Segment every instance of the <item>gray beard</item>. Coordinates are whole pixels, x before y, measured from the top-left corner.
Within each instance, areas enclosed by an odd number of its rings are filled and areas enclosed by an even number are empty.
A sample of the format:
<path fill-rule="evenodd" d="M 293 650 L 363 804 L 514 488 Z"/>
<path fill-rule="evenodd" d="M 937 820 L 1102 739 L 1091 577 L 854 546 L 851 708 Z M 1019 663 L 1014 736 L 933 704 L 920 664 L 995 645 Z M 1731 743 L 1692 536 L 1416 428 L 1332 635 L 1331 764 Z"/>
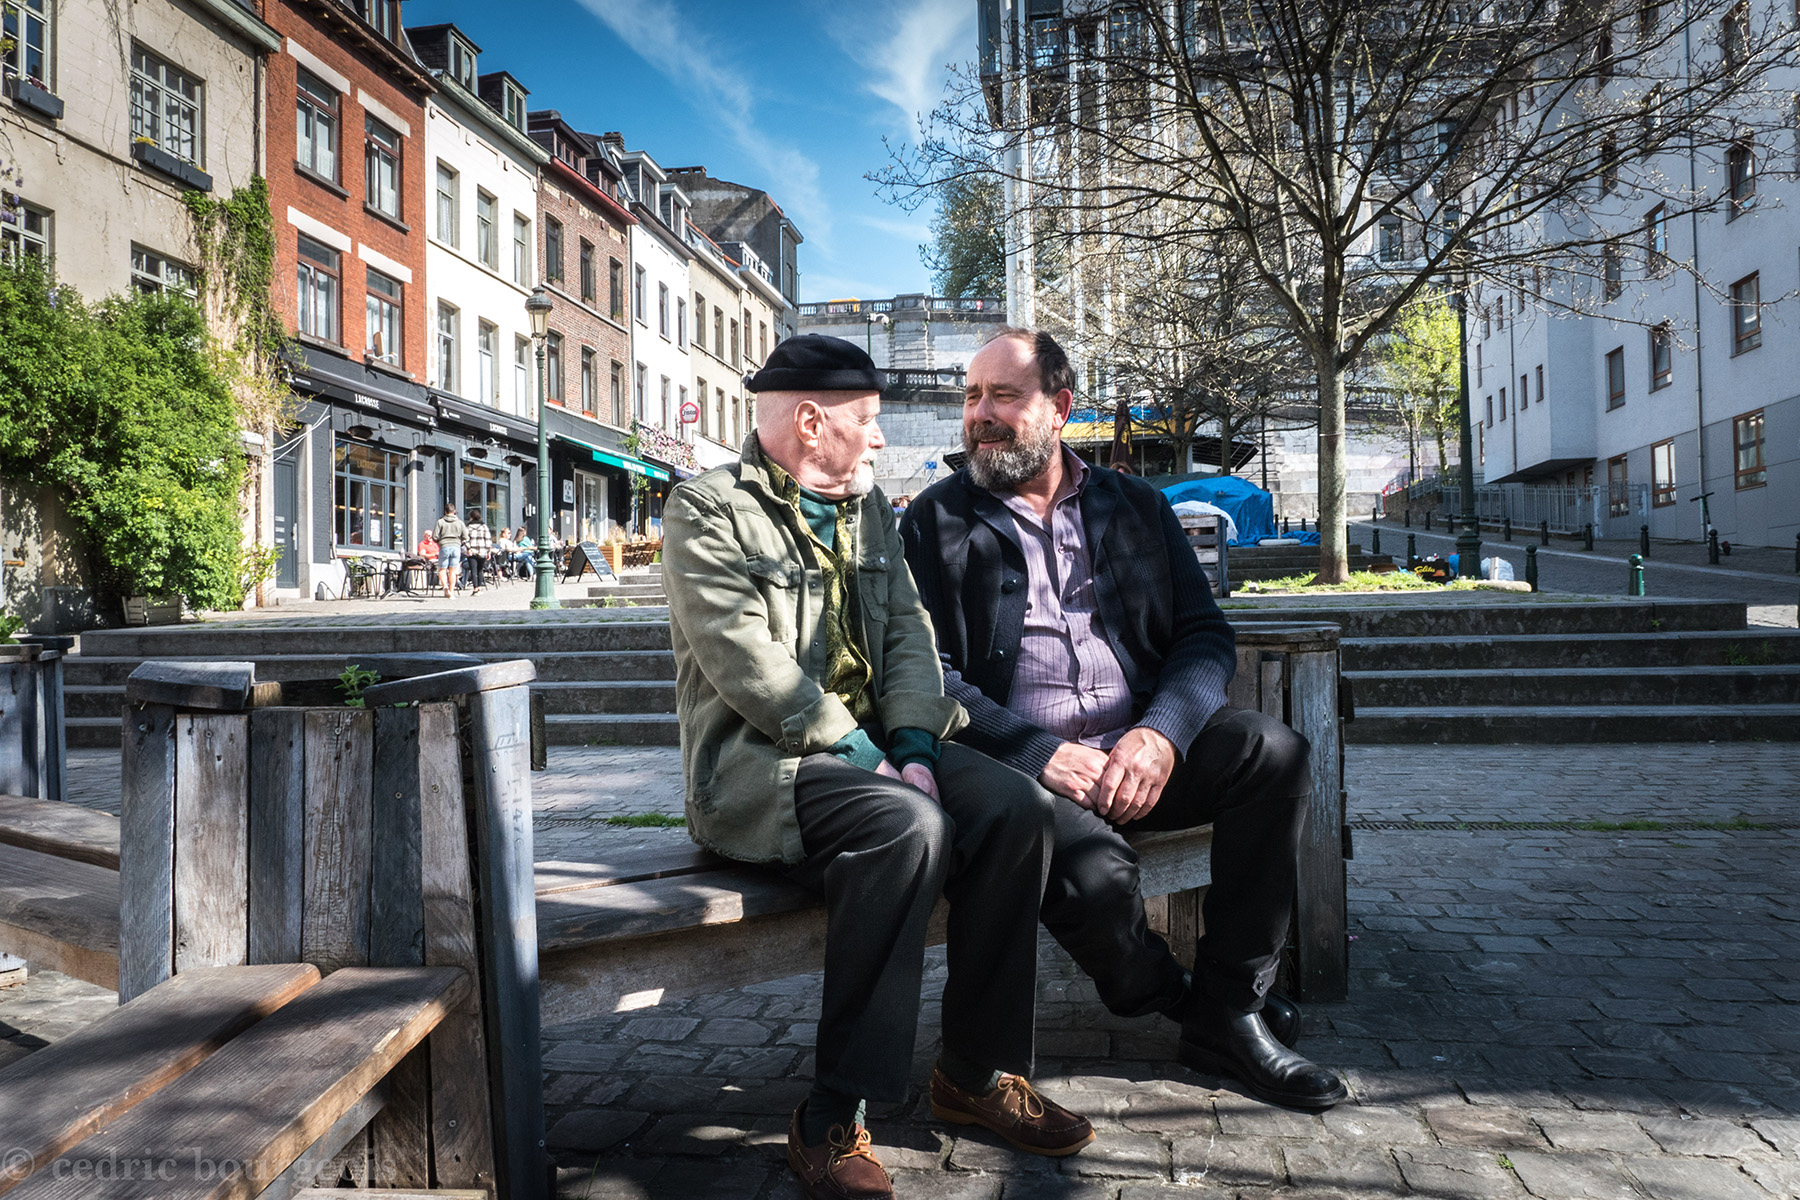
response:
<path fill-rule="evenodd" d="M 971 480 L 978 486 L 989 491 L 1011 491 L 1042 474 L 1060 446 L 1055 430 L 1047 424 L 1041 429 L 1021 431 L 1012 442 L 998 449 L 985 450 L 969 444 L 965 434 L 965 448 L 969 455 L 967 465 Z"/>

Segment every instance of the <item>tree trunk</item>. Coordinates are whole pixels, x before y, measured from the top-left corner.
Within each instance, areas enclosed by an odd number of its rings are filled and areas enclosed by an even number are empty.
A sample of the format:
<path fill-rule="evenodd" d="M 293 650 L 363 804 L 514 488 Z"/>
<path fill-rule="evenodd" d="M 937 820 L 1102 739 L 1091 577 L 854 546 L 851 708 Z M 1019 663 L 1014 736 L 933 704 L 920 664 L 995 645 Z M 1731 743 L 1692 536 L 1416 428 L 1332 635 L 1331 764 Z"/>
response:
<path fill-rule="evenodd" d="M 1347 525 L 1347 466 L 1344 440 L 1346 396 L 1344 374 L 1331 360 L 1319 367 L 1318 524 L 1320 539 L 1320 563 L 1316 582 L 1322 584 L 1342 583 L 1348 580 Z"/>

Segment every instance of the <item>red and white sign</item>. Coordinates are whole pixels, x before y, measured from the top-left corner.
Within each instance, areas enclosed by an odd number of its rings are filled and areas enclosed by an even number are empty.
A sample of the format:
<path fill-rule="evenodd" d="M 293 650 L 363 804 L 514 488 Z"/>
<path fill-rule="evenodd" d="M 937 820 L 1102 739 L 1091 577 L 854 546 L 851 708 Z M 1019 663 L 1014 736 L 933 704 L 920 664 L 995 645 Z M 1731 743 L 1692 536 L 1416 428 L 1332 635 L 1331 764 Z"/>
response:
<path fill-rule="evenodd" d="M 700 418 L 700 407 L 695 401 L 687 401 L 680 406 L 679 416 L 681 424 L 695 424 Z"/>

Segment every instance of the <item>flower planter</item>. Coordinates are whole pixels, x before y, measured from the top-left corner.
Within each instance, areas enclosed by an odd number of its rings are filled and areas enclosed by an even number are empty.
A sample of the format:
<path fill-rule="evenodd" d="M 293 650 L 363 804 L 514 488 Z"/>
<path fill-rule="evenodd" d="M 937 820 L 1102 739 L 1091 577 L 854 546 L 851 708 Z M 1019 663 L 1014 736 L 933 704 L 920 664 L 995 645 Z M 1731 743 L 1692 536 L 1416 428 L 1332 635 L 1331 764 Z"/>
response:
<path fill-rule="evenodd" d="M 22 77 L 14 76 L 7 81 L 6 90 L 17 106 L 26 109 L 53 121 L 61 120 L 64 112 L 64 102 L 46 88 L 41 87 Z"/>
<path fill-rule="evenodd" d="M 141 164 L 173 179 L 194 190 L 210 192 L 214 183 L 210 174 L 146 141 L 135 141 L 132 145 L 132 157 Z"/>

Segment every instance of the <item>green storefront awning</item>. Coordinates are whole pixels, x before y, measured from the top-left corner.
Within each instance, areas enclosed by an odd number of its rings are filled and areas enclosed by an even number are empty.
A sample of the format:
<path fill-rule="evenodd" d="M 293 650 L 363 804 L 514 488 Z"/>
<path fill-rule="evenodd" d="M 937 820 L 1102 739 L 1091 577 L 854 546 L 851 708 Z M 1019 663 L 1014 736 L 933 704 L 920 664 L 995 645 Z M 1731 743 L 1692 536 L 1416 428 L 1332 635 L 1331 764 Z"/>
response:
<path fill-rule="evenodd" d="M 669 481 L 671 477 L 668 471 L 632 457 L 605 450 L 591 444 L 561 433 L 553 434 L 556 439 L 587 451 L 597 463 L 616 467 L 660 481 Z"/>

